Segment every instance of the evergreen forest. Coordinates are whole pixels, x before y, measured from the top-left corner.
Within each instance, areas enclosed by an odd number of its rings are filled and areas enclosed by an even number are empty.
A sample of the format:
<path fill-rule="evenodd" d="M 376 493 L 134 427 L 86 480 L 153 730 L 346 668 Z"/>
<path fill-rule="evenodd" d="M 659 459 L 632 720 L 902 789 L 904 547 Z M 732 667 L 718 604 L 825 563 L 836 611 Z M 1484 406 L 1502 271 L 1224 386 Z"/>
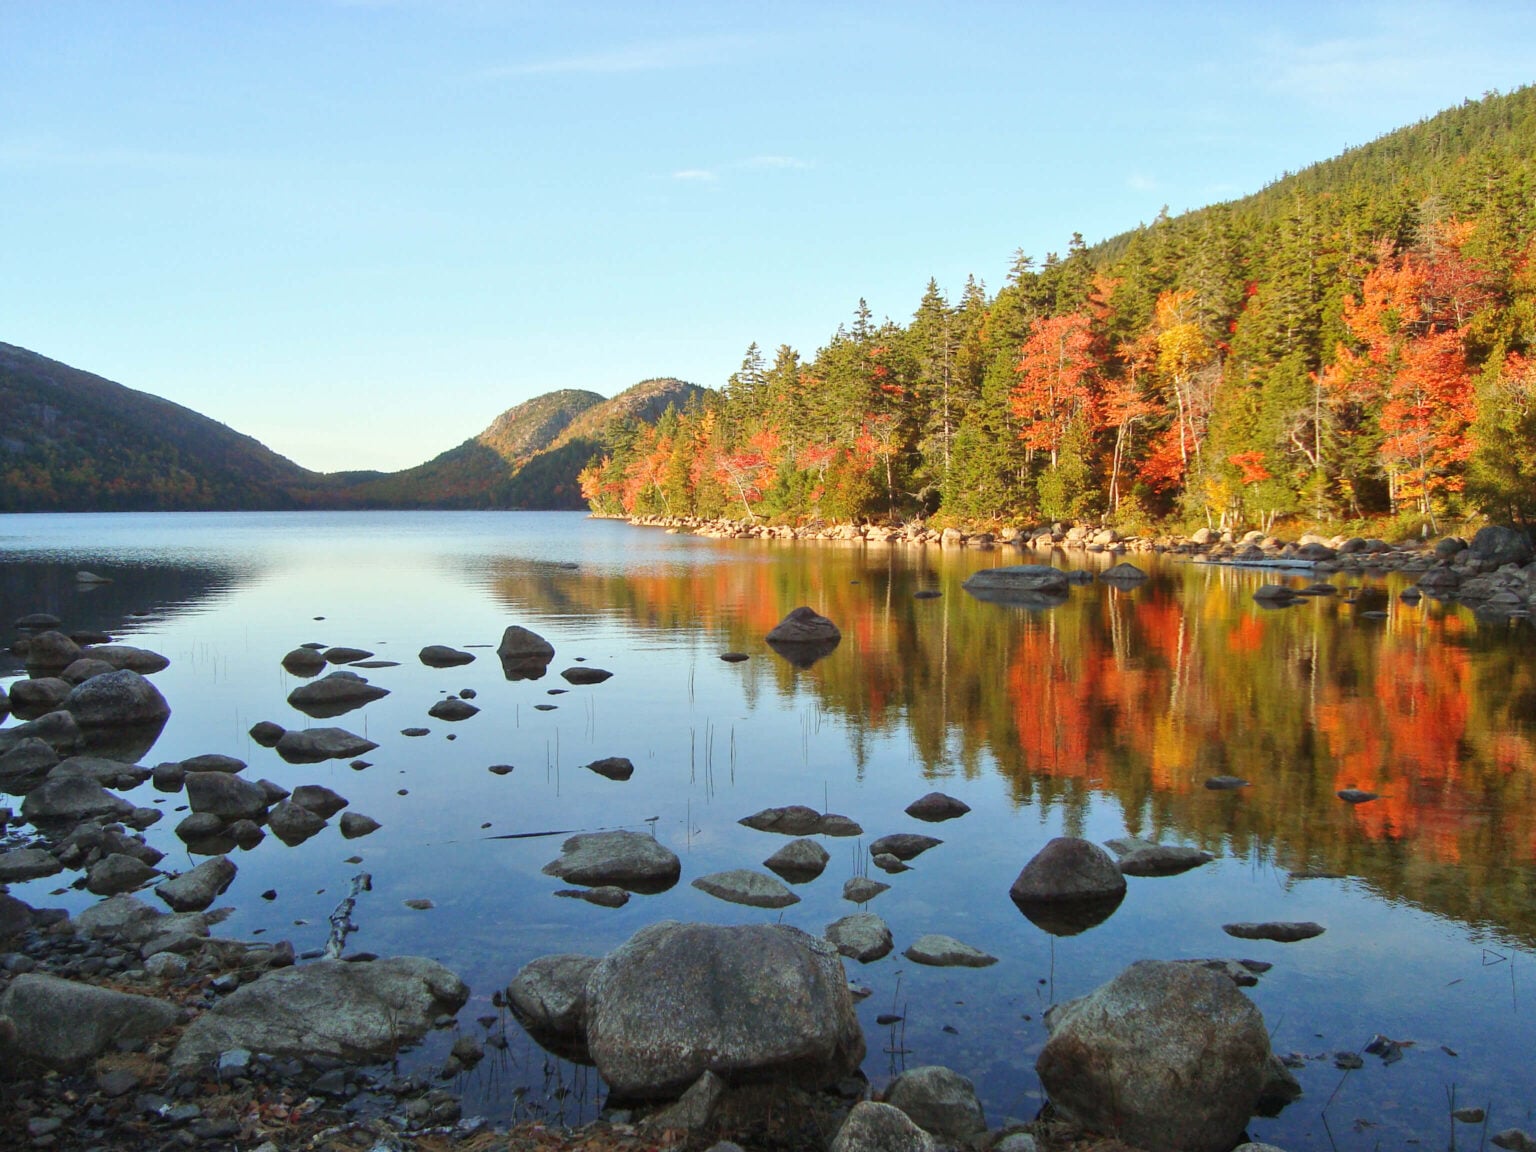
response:
<path fill-rule="evenodd" d="M 1016 254 L 1005 284 L 994 292 L 973 277 L 952 297 L 931 279 L 907 322 L 875 319 L 864 302 L 815 354 L 752 344 L 729 382 L 648 424 L 624 424 L 581 476 L 582 493 L 597 513 L 801 522 L 913 520 L 987 525 L 1006 521 L 1092 519 L 1134 530 L 1162 521 L 1227 527 L 1385 519 L 1402 535 L 1438 530 L 1441 520 L 1479 515 L 1527 523 L 1536 506 L 1536 87 L 1474 100 L 1280 180 L 1250 197 L 1154 221 L 1091 247 L 1074 234 L 1063 253 Z"/>

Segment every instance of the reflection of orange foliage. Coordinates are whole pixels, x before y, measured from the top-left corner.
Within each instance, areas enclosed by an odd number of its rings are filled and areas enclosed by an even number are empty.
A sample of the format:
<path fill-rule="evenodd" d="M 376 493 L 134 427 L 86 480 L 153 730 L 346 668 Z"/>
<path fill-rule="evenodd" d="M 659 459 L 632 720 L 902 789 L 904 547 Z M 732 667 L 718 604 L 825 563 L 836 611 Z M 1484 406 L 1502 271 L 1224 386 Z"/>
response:
<path fill-rule="evenodd" d="M 1226 643 L 1228 650 L 1234 653 L 1249 653 L 1257 651 L 1261 647 L 1265 631 L 1265 623 L 1256 612 L 1249 611 L 1242 614 L 1236 625 L 1228 634 Z"/>

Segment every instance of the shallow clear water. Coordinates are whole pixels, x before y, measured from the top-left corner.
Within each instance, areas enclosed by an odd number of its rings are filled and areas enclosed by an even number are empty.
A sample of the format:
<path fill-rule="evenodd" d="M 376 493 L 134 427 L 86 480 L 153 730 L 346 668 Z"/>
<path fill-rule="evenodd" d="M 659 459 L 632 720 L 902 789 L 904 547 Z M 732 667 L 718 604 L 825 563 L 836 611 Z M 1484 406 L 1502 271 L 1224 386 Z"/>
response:
<path fill-rule="evenodd" d="M 1036 1112 L 1043 1008 L 1091 989 L 1138 958 L 1249 957 L 1275 963 L 1252 990 L 1279 1050 L 1316 1057 L 1297 1073 L 1307 1095 L 1250 1133 L 1283 1146 L 1361 1148 L 1450 1138 L 1447 1099 L 1491 1107 L 1490 1131 L 1531 1123 L 1536 960 L 1536 634 L 1527 624 L 1482 622 L 1458 607 L 1397 602 L 1400 579 L 1333 578 L 1343 593 L 1277 612 L 1256 606 L 1250 592 L 1273 575 L 1133 557 L 1153 578 L 1133 592 L 1090 583 L 1047 611 L 978 602 L 959 587 L 974 568 L 1025 561 L 1103 567 L 1101 556 L 705 540 L 564 513 L 298 513 L 0 517 L 0 624 L 39 609 L 166 654 L 173 664 L 154 678 L 174 712 L 144 764 L 218 751 L 249 760 L 249 777 L 331 786 L 384 827 L 356 842 L 330 828 L 294 849 L 271 838 L 242 854 L 223 934 L 289 938 L 299 951 L 323 946 L 329 915 L 360 868 L 372 873 L 350 949 L 435 956 L 472 985 L 466 1029 L 525 961 L 552 951 L 604 952 L 656 919 L 792 923 L 815 933 L 855 908 L 839 897 L 844 880 L 867 869 L 867 842 L 887 832 L 920 831 L 944 838 L 869 905 L 893 927 L 898 952 L 849 973 L 875 993 L 860 1005 L 876 1084 L 904 1065 L 945 1063 L 975 1078 L 993 1124 Z M 1041 845 L 1064 832 L 1101 841 L 1128 833 L 1214 851 L 1216 862 L 1178 877 L 1137 880 L 1112 918 L 1079 936 L 1054 938 L 1022 917 L 1007 896 L 1012 879 Z M 832 862 L 782 913 L 728 905 L 689 886 L 696 875 L 759 863 L 786 841 L 735 823 L 759 808 L 791 802 L 848 814 L 867 830 L 862 840 L 825 840 Z M 551 896 L 560 883 L 541 874 L 562 836 L 498 840 L 497 835 L 619 827 L 651 830 L 684 859 L 680 885 L 613 911 Z M 512 1048 L 462 1079 L 467 1114 L 591 1116 L 602 1094 L 592 1074 L 546 1056 L 511 1025 Z M 301 681 L 282 670 L 280 656 L 306 640 L 362 647 L 401 666 L 363 672 L 392 695 L 333 720 L 308 721 L 284 699 Z M 291 727 L 338 724 L 380 742 L 369 768 L 288 765 L 246 734 L 262 718 Z M 763 633 L 799 603 L 829 614 L 844 630 L 843 644 L 809 669 L 795 669 L 764 645 Z M 543 633 L 558 650 L 548 677 L 507 682 L 493 649 L 510 623 Z M 923 932 L 945 932 L 1001 958 L 988 969 L 927 969 L 899 955 Z M 1327 933 L 1296 945 L 1232 940 L 1220 926 L 1236 920 L 1317 920 Z M 1341 1073 L 1330 1054 L 1361 1049 L 1375 1032 L 1412 1044 L 1399 1062 Z M 935 788 L 972 806 L 958 821 L 925 826 L 902 809 Z M 12 888 L 30 903 L 79 909 L 93 899 L 52 879 Z M 454 725 L 426 716 L 436 699 L 471 687 L 481 713 Z M 479 658 L 461 669 L 429 670 L 415 656 L 431 642 L 471 649 Z M 549 695 L 578 657 L 615 673 L 608 682 Z M 169 817 L 148 832 L 173 867 L 191 864 Z M 582 766 L 616 754 L 636 763 L 633 780 L 613 783 Z M 1383 799 L 1351 808 L 1333 795 L 1347 785 L 1378 791 Z M 1242 792 L 1207 791 L 1204 779 L 1226 772 L 1252 781 Z M 438 1063 L 450 1038 L 437 1034 L 414 1059 Z M 114 578 L 108 586 L 77 585 L 82 567 Z M 145 785 L 136 802 L 179 804 Z M 895 1011 L 905 1024 L 879 1027 L 875 1015 Z M 22 673 L 0 661 L 0 683 Z"/>

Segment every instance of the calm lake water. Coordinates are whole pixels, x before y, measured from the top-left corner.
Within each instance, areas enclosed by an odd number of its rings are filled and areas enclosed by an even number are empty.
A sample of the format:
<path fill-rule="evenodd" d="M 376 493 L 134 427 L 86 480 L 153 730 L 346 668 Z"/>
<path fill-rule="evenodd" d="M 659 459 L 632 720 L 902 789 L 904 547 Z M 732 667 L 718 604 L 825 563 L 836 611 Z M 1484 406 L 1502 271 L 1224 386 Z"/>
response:
<path fill-rule="evenodd" d="M 218 751 L 249 760 L 248 777 L 328 785 L 384 827 L 364 840 L 344 841 L 333 826 L 294 849 L 272 838 L 241 853 L 221 935 L 289 938 L 299 951 L 324 946 L 328 916 L 361 868 L 373 875 L 349 949 L 434 956 L 474 989 L 461 1019 L 468 1030 L 524 962 L 552 951 L 604 952 L 656 919 L 791 923 L 814 933 L 855 908 L 840 897 L 876 835 L 915 830 L 944 838 L 869 905 L 892 926 L 898 951 L 849 975 L 874 991 L 860 1006 L 876 1086 L 904 1065 L 947 1064 L 975 1079 L 993 1125 L 1037 1111 L 1044 1007 L 1088 991 L 1139 958 L 1246 957 L 1274 963 L 1250 991 L 1280 1051 L 1305 1054 L 1302 1100 L 1249 1132 L 1285 1147 L 1359 1149 L 1450 1142 L 1449 1100 L 1490 1109 L 1490 1130 L 1531 1125 L 1536 1099 L 1536 633 L 1527 622 L 1486 623 L 1455 605 L 1399 603 L 1400 578 L 1332 578 L 1343 594 L 1267 611 L 1250 594 L 1273 575 L 1134 556 L 1153 578 L 1129 593 L 1094 582 L 1047 611 L 977 602 L 959 587 L 975 568 L 1026 561 L 1102 567 L 1102 557 L 813 543 L 709 541 L 552 512 L 0 516 L 0 625 L 39 609 L 166 654 L 173 664 L 154 678 L 174 713 L 144 764 Z M 1020 915 L 1007 895 L 1016 873 L 1050 838 L 1066 833 L 1101 841 L 1127 835 L 1209 849 L 1215 862 L 1174 878 L 1136 879 L 1115 915 L 1081 935 L 1054 938 Z M 866 829 L 862 840 L 825 840 L 832 862 L 782 913 L 727 904 L 689 886 L 696 875 L 759 864 L 787 840 L 736 823 L 762 807 L 793 802 L 850 815 Z M 678 886 L 611 911 L 551 895 L 562 884 L 541 874 L 562 836 L 492 839 L 498 835 L 623 827 L 653 831 L 684 860 Z M 509 1050 L 462 1079 L 466 1115 L 591 1117 L 602 1100 L 596 1075 L 545 1055 L 511 1023 Z M 309 721 L 285 702 L 298 683 L 278 661 L 308 641 L 362 647 L 401 666 L 363 672 L 392 694 L 335 720 Z M 338 724 L 378 742 L 370 768 L 289 765 L 246 735 L 263 718 L 291 727 Z M 833 617 L 845 636 L 834 654 L 798 670 L 764 645 L 764 632 L 801 603 Z M 545 679 L 506 681 L 493 649 L 511 623 L 541 632 L 558 651 Z M 987 970 L 923 968 L 899 953 L 925 932 L 947 933 L 1001 958 Z M 1314 919 L 1327 933 L 1293 945 L 1232 939 L 1223 923 Z M 935 788 L 972 806 L 961 820 L 925 826 L 902 809 Z M 1360 1050 L 1378 1033 L 1406 1044 L 1402 1060 L 1341 1072 L 1332 1054 Z M 79 910 L 94 900 L 54 878 L 12 888 L 29 903 Z M 481 714 L 452 725 L 426 716 L 435 700 L 471 687 Z M 421 666 L 417 650 L 435 642 L 475 651 L 475 663 L 445 671 Z M 614 673 L 608 682 L 550 695 L 578 657 Z M 147 833 L 172 868 L 192 865 L 169 816 Z M 614 783 L 583 766 L 608 755 L 632 759 L 634 778 Z M 411 1059 L 435 1067 L 452 1037 L 437 1033 Z M 1334 797 L 1351 785 L 1383 796 L 1355 808 Z M 1219 773 L 1253 782 L 1239 793 L 1204 788 Z M 73 580 L 82 567 L 114 579 L 94 588 Z M 145 785 L 135 802 L 181 804 Z M 1463 1124 L 1457 1142 L 1474 1147 L 1481 1130 Z M 23 673 L 0 654 L 0 683 Z"/>

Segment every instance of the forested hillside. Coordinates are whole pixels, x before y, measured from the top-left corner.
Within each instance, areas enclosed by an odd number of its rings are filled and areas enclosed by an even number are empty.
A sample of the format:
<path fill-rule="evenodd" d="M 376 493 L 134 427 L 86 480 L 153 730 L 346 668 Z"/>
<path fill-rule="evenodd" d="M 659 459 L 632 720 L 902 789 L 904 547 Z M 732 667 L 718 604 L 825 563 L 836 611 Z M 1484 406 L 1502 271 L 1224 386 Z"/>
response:
<path fill-rule="evenodd" d="M 1391 515 L 1405 533 L 1456 513 L 1525 518 L 1536 513 L 1536 92 L 1525 88 L 1458 107 L 1276 182 L 1252 197 L 1153 222 L 1090 248 L 1080 238 L 1040 261 L 1018 252 L 1006 284 L 995 293 L 971 279 L 952 301 L 931 280 L 908 323 L 876 322 L 864 304 L 810 359 L 784 344 L 768 357 L 754 343 L 724 389 L 691 411 L 671 411 L 583 473 L 583 493 L 599 512 L 849 520 L 934 515 L 962 521 L 1098 517 L 1130 528 L 1161 516 L 1217 524 L 1267 525 L 1284 516 L 1320 521 Z"/>
<path fill-rule="evenodd" d="M 104 510 L 276 509 L 298 507 L 303 501 L 295 492 L 322 484 L 323 480 L 247 436 L 170 401 L 134 390 L 8 344 L 0 344 L 0 511 Z"/>

